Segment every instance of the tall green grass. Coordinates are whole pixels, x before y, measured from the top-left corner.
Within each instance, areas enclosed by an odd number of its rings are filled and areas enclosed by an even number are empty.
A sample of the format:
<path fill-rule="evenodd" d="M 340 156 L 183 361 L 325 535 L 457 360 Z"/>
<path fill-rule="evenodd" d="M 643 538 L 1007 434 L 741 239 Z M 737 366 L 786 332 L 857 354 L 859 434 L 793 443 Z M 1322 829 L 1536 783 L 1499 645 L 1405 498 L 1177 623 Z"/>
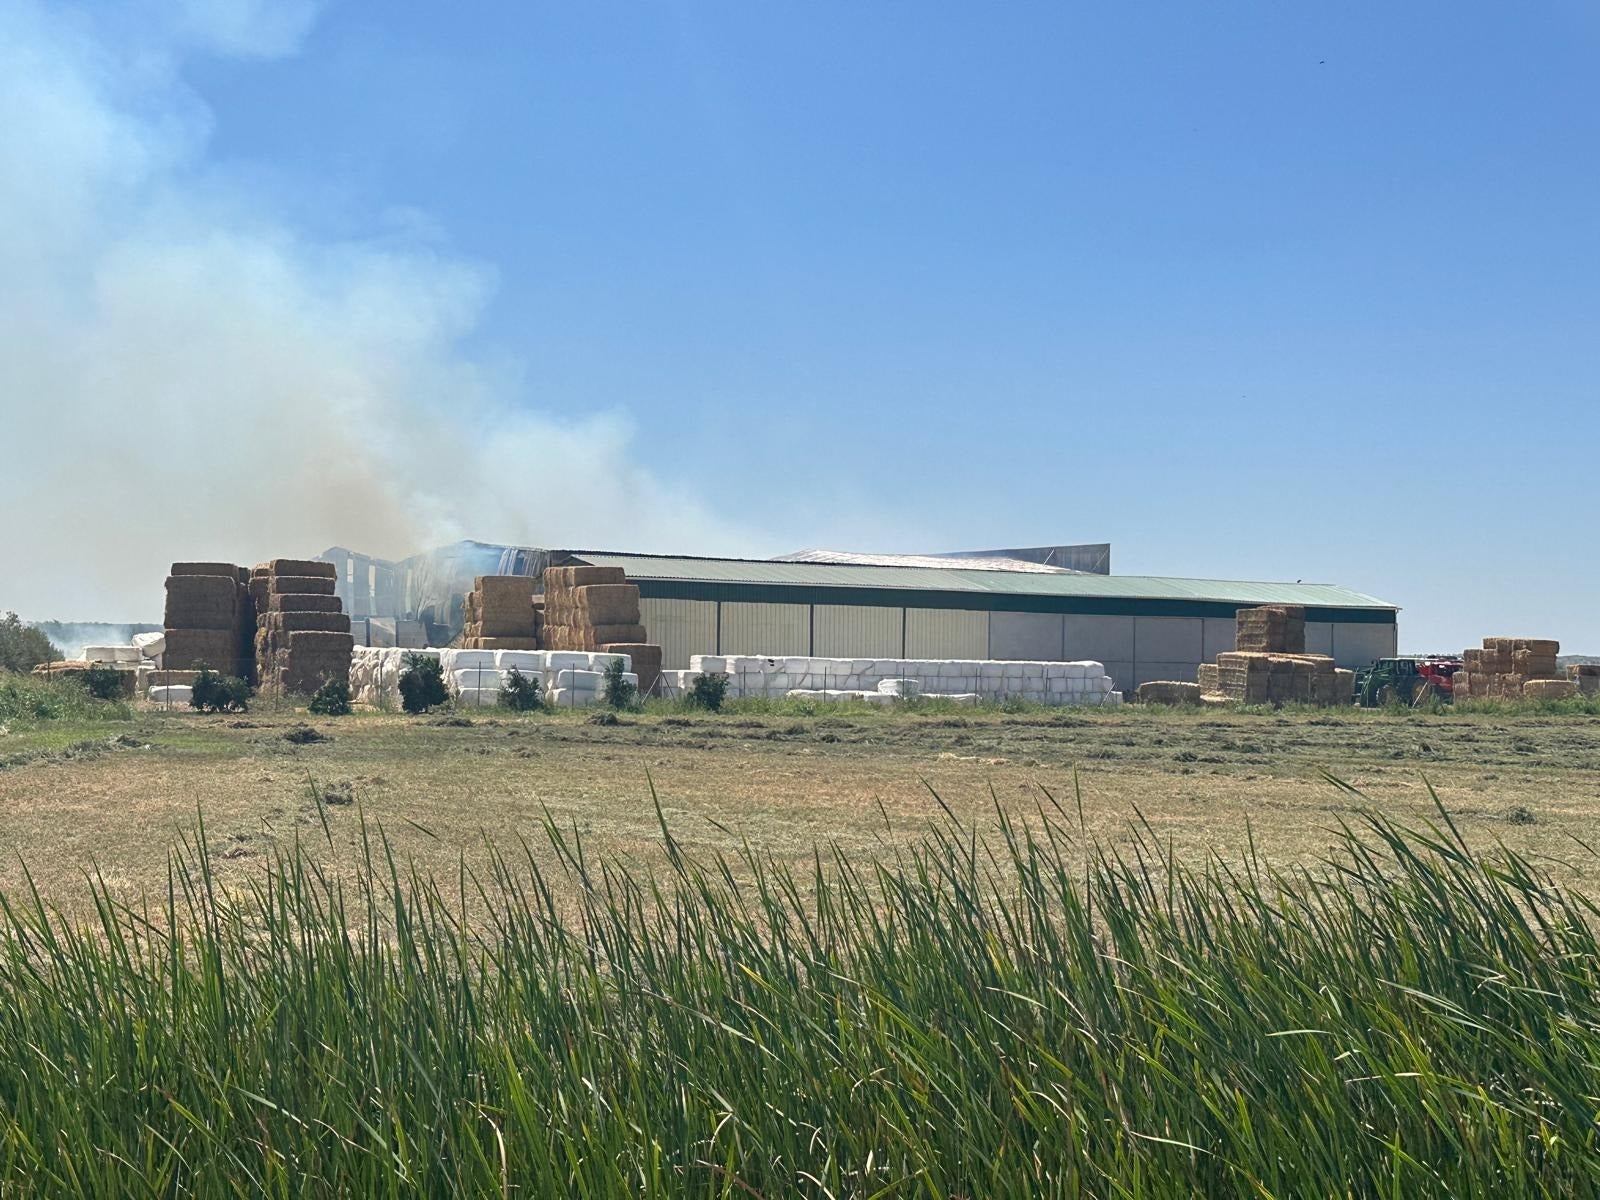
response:
<path fill-rule="evenodd" d="M 0 671 L 0 723 L 29 723 L 58 720 L 123 720 L 129 717 L 131 708 L 123 702 L 95 700 L 80 681 L 61 677 L 50 678 Z"/>
<path fill-rule="evenodd" d="M 1579 1196 L 1599 1193 L 1600 975 L 1591 904 L 1512 853 L 1481 860 L 1449 828 L 1405 830 L 1376 815 L 1340 835 L 1337 853 L 1315 868 L 1274 870 L 1255 858 L 1185 865 L 1144 828 L 1118 848 L 1079 846 L 1072 817 L 1047 807 L 1024 822 L 999 814 L 989 837 L 948 820 L 897 853 L 871 861 L 823 852 L 798 869 L 756 851 L 698 863 L 663 824 L 667 866 L 656 875 L 590 856 L 577 835 L 548 823 L 548 850 L 495 853 L 482 877 L 420 878 L 371 836 L 353 889 L 293 848 L 236 890 L 224 889 L 201 832 L 173 856 L 169 894 L 148 907 L 126 908 L 96 885 L 97 926 L 76 929 L 33 895 L 8 898 L 0 947 L 0 1193 L 41 1194 L 993 1197 L 1078 1196 Z"/>

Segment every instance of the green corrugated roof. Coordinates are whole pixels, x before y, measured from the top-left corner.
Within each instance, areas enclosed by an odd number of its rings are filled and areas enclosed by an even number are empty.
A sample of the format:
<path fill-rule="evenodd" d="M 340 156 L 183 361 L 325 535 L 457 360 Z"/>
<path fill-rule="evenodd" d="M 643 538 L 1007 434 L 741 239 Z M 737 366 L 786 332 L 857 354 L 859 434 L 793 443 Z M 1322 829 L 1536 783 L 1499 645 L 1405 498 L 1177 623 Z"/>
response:
<path fill-rule="evenodd" d="M 922 590 L 1032 596 L 1204 601 L 1237 604 L 1284 604 L 1329 608 L 1397 609 L 1394 604 L 1333 584 L 1231 581 L 1130 575 L 1048 574 L 982 569 L 831 564 L 573 551 L 573 557 L 589 564 L 622 567 L 632 579 L 694 581 L 731 584 Z"/>

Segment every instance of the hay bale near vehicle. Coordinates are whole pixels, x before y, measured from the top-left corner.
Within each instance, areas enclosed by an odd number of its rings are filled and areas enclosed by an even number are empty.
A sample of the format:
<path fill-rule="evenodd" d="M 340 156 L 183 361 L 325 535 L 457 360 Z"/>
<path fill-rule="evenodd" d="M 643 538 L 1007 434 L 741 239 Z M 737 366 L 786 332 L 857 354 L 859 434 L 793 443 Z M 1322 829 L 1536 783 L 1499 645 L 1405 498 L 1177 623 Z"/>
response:
<path fill-rule="evenodd" d="M 1273 605 L 1239 609 L 1236 614 L 1236 650 L 1219 654 L 1214 663 L 1199 665 L 1196 686 L 1203 701 L 1214 703 L 1231 702 L 1251 704 L 1339 706 L 1351 703 L 1355 673 L 1338 669 L 1330 656 L 1305 653 L 1305 609 L 1295 606 Z"/>
<path fill-rule="evenodd" d="M 1454 698 L 1514 700 L 1526 698 L 1553 698 L 1555 690 L 1541 686 L 1551 682 L 1569 682 L 1569 674 L 1558 669 L 1559 641 L 1550 639 L 1506 637 L 1485 637 L 1481 647 L 1468 649 L 1462 655 L 1463 669 L 1455 674 L 1452 680 Z M 1541 685 L 1530 690 L 1529 684 Z"/>

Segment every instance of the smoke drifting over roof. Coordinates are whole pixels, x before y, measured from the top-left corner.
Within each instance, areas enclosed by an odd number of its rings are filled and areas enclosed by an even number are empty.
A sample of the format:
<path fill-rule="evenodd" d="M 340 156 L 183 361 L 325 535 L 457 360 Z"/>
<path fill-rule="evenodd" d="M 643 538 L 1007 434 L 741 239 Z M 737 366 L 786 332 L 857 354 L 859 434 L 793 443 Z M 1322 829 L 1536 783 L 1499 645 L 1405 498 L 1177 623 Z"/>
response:
<path fill-rule="evenodd" d="M 66 9 L 10 0 L 0 15 L 0 424 L 5 462 L 0 474 L 0 604 L 32 617 L 159 619 L 162 579 L 172 558 L 249 561 L 345 543 L 392 557 L 465 535 L 530 544 L 643 544 L 745 551 L 753 540 L 638 463 L 626 418 L 608 413 L 572 423 L 531 408 L 512 381 L 458 351 L 492 293 L 491 272 L 417 245 L 369 242 L 331 244 L 309 236 L 205 157 L 212 116 L 179 74 L 188 56 L 292 54 L 311 28 L 314 6 L 293 0 L 167 0 L 113 31 Z"/>

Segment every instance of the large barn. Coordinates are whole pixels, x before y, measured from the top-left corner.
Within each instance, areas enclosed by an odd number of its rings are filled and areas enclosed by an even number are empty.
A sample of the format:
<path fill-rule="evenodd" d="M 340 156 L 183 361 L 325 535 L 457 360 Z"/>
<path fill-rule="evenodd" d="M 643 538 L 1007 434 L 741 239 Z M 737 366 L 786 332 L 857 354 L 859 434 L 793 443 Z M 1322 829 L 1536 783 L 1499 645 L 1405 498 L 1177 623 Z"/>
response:
<path fill-rule="evenodd" d="M 381 564 L 337 548 L 324 555 L 339 563 L 339 586 L 349 612 L 372 614 L 358 623 L 358 640 L 377 640 L 379 623 L 416 626 L 416 644 L 442 644 L 461 629 L 461 599 L 477 574 L 541 575 L 546 565 L 577 563 L 621 567 L 640 589 L 642 618 L 651 641 L 662 645 L 666 669 L 687 669 L 691 654 L 806 655 L 853 658 L 1099 660 L 1123 691 L 1157 679 L 1195 680 L 1197 665 L 1233 648 L 1236 609 L 1267 603 L 1305 606 L 1308 652 L 1330 654 L 1341 667 L 1359 668 L 1397 652 L 1397 607 L 1379 599 L 1332 584 L 1246 582 L 1108 574 L 1110 546 L 1056 547 L 962 555 L 867 555 L 811 550 L 776 561 L 577 550 L 547 550 L 462 541 L 399 563 Z"/>
<path fill-rule="evenodd" d="M 1398 608 L 1370 596 L 1331 584 L 1269 583 L 982 568 L 752 560 L 577 551 L 560 553 L 555 561 L 621 567 L 640 589 L 642 615 L 651 640 L 662 645 L 666 668 L 685 668 L 692 653 L 891 658 L 1100 660 L 1121 690 L 1155 679 L 1195 680 L 1197 665 L 1233 648 L 1236 609 L 1263 604 L 1302 605 L 1306 610 L 1306 651 L 1331 655 L 1342 667 L 1360 667 L 1396 653 Z"/>

